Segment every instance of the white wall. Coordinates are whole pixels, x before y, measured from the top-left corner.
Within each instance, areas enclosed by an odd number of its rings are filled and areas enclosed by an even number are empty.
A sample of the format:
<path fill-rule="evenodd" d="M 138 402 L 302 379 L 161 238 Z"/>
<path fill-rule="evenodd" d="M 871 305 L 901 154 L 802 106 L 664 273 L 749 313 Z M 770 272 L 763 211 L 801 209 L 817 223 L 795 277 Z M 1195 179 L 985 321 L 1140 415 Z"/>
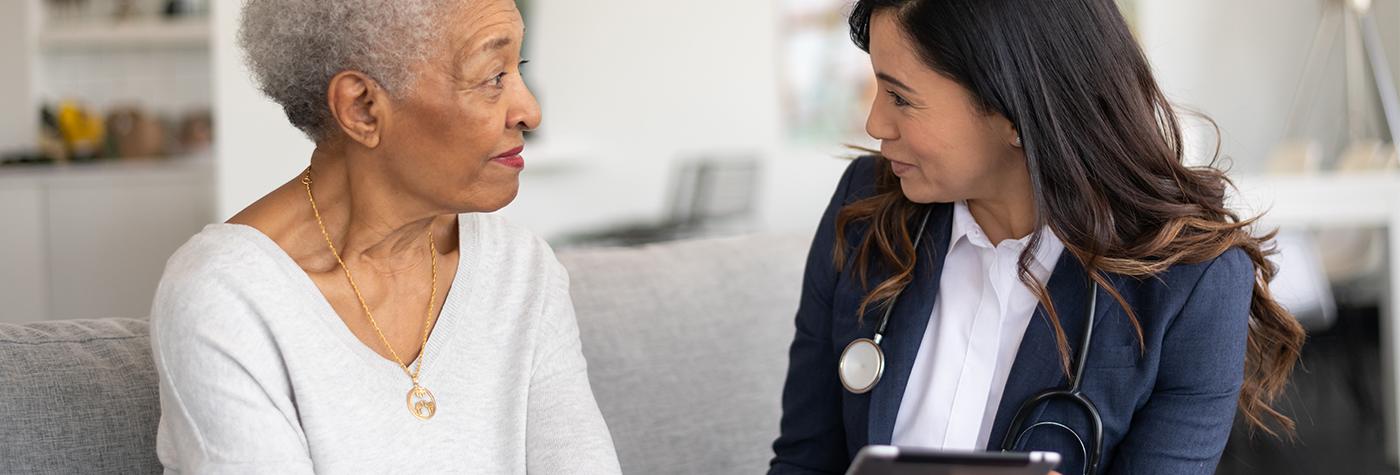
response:
<path fill-rule="evenodd" d="M 766 157 L 763 193 L 758 204 L 762 229 L 778 231 L 813 228 L 844 166 L 837 145 L 822 151 L 787 146 L 783 132 L 779 95 L 779 2 L 742 0 L 683 1 L 595 0 L 536 0 L 528 20 L 531 63 L 528 74 L 544 105 L 543 141 L 553 144 L 574 144 L 597 153 L 590 176 L 576 180 L 527 177 L 521 199 L 505 212 L 537 229 L 548 229 L 565 216 L 576 216 L 580 222 L 618 216 L 655 216 L 663 210 L 670 162 L 698 154 L 753 151 Z M 574 185 L 567 192 L 539 193 L 551 180 Z"/>
<path fill-rule="evenodd" d="M 1236 172 L 1262 171 L 1273 147 L 1284 137 L 1288 114 L 1321 14 L 1322 0 L 1139 0 L 1138 19 L 1140 38 L 1165 91 L 1174 102 L 1202 111 L 1217 120 L 1223 131 L 1223 154 L 1232 160 Z M 1323 70 L 1321 86 L 1311 92 L 1319 97 L 1318 108 L 1302 123 L 1302 132 L 1321 139 L 1327 152 L 1336 153 L 1344 137 L 1340 126 L 1345 116 L 1342 76 L 1344 55 L 1340 41 L 1331 62 L 1318 65 Z M 1375 0 L 1375 11 L 1394 68 L 1400 67 L 1400 0 Z"/>
<path fill-rule="evenodd" d="M 775 86 L 761 80 L 773 75 L 773 42 L 767 25 L 774 17 L 766 1 L 722 0 L 712 2 L 601 0 L 536 0 L 527 13 L 528 80 L 541 101 L 545 117 L 539 138 L 555 150 L 581 151 L 584 156 L 573 174 L 538 176 L 527 169 L 520 198 L 504 212 L 547 236 L 557 229 L 596 227 L 608 221 L 654 217 L 662 211 L 671 160 L 682 153 L 712 149 L 768 149 L 777 139 Z"/>
<path fill-rule="evenodd" d="M 280 108 L 262 95 L 253 84 L 235 40 L 242 1 L 212 1 L 212 52 L 214 92 L 216 179 L 217 220 L 224 220 L 292 177 L 307 165 L 313 145 L 287 122 Z"/>
<path fill-rule="evenodd" d="M 0 152 L 31 148 L 36 145 L 38 129 L 37 118 L 39 114 L 34 94 L 37 33 L 40 12 L 38 0 L 7 0 L 0 3 L 0 46 L 0 65 L 4 65 L 0 77 Z"/>
<path fill-rule="evenodd" d="M 538 141 L 526 147 L 527 166 L 519 199 L 503 212 L 544 236 L 601 227 L 614 222 L 658 217 L 663 210 L 672 160 L 709 152 L 756 151 L 769 157 L 760 222 L 767 229 L 804 229 L 813 226 L 845 164 L 818 152 L 786 150 L 782 142 L 777 75 L 777 14 L 775 2 L 744 0 L 686 1 L 682 0 L 535 0 L 528 18 L 527 79 L 544 107 L 544 121 Z M 279 109 L 255 92 L 234 43 L 239 2 L 215 2 L 216 102 L 219 156 L 219 216 L 227 217 L 292 176 L 306 163 L 311 146 L 287 124 Z"/>

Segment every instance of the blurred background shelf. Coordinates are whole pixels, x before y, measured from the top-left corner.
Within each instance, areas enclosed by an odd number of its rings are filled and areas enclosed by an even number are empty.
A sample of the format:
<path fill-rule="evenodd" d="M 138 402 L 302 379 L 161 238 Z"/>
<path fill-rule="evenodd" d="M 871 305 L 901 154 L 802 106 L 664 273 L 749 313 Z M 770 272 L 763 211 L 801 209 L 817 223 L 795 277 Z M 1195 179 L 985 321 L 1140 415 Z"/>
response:
<path fill-rule="evenodd" d="M 145 49 L 186 49 L 209 48 L 211 29 L 207 18 L 194 17 L 185 19 L 148 19 L 121 21 L 56 22 L 46 26 L 39 33 L 40 47 L 47 51 Z"/>
<path fill-rule="evenodd" d="M 60 157 L 59 147 L 75 156 L 99 155 L 161 158 L 100 159 L 95 161 L 0 166 L 0 243 L 0 301 L 7 304 L 9 319 L 38 320 L 148 314 L 150 301 L 166 260 L 183 242 L 215 218 L 216 162 L 208 151 L 213 149 L 209 118 L 214 116 L 211 67 L 213 28 L 203 0 L 0 0 L 0 71 L 0 120 L 0 157 Z M 54 133 L 64 127 L 72 134 Z"/>
<path fill-rule="evenodd" d="M 0 167 L 0 188 L 29 185 L 36 183 L 49 183 L 110 182 L 124 180 L 136 180 L 143 183 L 152 181 L 181 180 L 205 182 L 212 180 L 215 164 L 212 156 L 208 154 L 155 158 L 106 159 L 89 162 L 75 162 L 59 164 L 8 165 Z"/>

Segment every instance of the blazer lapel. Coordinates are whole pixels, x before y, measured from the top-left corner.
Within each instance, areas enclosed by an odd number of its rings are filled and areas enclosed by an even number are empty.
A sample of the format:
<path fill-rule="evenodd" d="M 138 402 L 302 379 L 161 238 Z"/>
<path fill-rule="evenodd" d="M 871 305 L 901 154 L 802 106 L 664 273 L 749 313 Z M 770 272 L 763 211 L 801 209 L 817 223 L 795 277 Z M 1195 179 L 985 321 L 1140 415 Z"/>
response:
<path fill-rule="evenodd" d="M 942 269 L 949 246 L 949 238 L 952 226 L 953 206 L 949 204 L 937 204 L 933 207 L 917 253 L 918 258 L 913 279 L 896 303 L 881 346 L 886 357 L 886 367 L 881 381 L 871 393 L 868 432 L 870 445 L 887 445 L 891 442 L 894 425 L 911 370 L 923 339 L 938 292 Z"/>
<path fill-rule="evenodd" d="M 1011 420 L 1022 404 L 1036 393 L 1053 388 L 1066 386 L 1068 381 L 1061 363 L 1060 355 L 1048 314 L 1043 306 L 1039 306 L 1027 327 L 1003 392 L 986 450 L 1000 451 Z M 1070 347 L 1071 355 L 1078 351 L 1084 328 L 1088 293 L 1092 285 L 1082 266 L 1074 255 L 1066 251 L 1062 255 L 1047 287 Z M 1043 405 L 1030 414 L 1036 417 L 1044 409 Z M 1102 300 L 1097 313 L 1103 314 Z"/>

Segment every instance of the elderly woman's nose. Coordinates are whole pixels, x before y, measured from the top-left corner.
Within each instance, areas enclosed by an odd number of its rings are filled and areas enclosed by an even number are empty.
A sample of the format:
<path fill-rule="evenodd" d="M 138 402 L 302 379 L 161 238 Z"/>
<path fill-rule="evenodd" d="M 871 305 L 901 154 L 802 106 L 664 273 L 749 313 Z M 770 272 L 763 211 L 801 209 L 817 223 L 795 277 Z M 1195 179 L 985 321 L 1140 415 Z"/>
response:
<path fill-rule="evenodd" d="M 518 98 L 507 117 L 507 126 L 512 129 L 533 130 L 538 128 L 542 120 L 542 114 L 540 106 L 534 95 L 526 88 L 521 88 L 521 93 L 517 95 Z"/>

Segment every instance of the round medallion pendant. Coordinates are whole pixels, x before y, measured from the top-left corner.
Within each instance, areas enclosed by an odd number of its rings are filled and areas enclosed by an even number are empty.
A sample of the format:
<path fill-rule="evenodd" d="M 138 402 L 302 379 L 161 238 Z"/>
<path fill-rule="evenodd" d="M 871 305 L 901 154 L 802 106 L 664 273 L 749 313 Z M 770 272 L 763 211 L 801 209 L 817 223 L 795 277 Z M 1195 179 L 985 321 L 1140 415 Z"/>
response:
<path fill-rule="evenodd" d="M 407 406 L 410 412 L 416 417 L 421 420 L 426 420 L 430 419 L 435 415 L 436 409 L 436 400 L 433 394 L 427 389 L 419 385 L 415 384 L 407 394 Z"/>

